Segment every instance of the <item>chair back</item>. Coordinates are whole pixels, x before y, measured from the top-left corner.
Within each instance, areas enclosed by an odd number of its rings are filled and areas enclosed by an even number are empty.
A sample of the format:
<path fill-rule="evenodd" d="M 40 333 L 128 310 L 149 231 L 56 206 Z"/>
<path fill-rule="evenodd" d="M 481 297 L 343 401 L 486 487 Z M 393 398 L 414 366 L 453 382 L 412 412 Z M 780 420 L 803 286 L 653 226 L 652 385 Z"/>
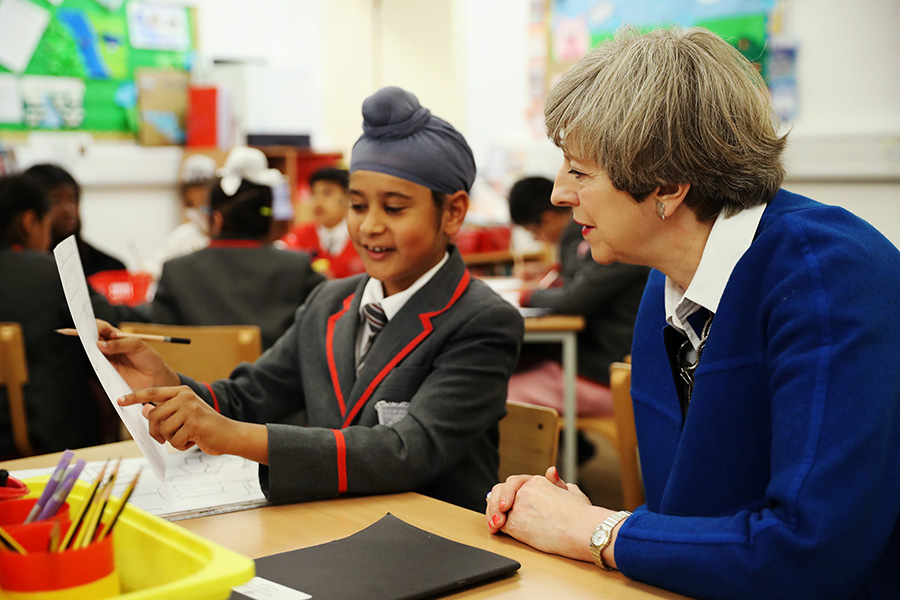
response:
<path fill-rule="evenodd" d="M 543 474 L 551 466 L 555 465 L 558 446 L 559 433 L 557 425 L 558 415 L 557 411 L 551 408 L 507 401 L 507 414 L 499 423 L 500 442 L 499 446 L 500 462 L 498 475 L 501 482 L 511 475 L 520 474 Z"/>
<path fill-rule="evenodd" d="M 20 456 L 25 457 L 36 454 L 28 438 L 27 414 L 24 393 L 24 387 L 28 381 L 28 373 L 23 333 L 20 323 L 4 322 L 0 324 L 0 385 L 6 386 L 13 440 L 17 451 Z"/>
<path fill-rule="evenodd" d="M 191 344 L 180 344 L 152 341 L 146 342 L 158 352 L 165 362 L 177 372 L 197 380 L 208 382 L 227 377 L 236 366 L 242 362 L 254 362 L 262 352 L 261 330 L 257 325 L 190 326 L 172 325 L 131 322 L 123 322 L 118 325 L 120 330 L 127 333 L 138 333 L 190 338 Z"/>
<path fill-rule="evenodd" d="M 632 510 L 644 503 L 645 499 L 639 460 L 637 440 L 631 394 L 631 364 L 623 362 L 617 362 L 610 365 L 610 387 L 613 400 L 614 417 L 616 422 L 618 451 L 621 465 L 621 476 L 623 491 L 624 509 Z"/>

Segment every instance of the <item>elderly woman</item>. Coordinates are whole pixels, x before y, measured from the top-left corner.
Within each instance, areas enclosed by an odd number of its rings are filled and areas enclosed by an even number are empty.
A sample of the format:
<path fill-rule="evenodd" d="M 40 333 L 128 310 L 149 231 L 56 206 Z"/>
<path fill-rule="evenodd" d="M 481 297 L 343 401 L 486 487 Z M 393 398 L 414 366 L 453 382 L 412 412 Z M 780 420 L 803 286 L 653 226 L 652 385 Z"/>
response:
<path fill-rule="evenodd" d="M 552 467 L 544 477 L 515 476 L 491 490 L 486 511 L 490 531 L 506 533 L 539 549 L 617 569 L 629 577 L 684 594 L 706 598 L 900 598 L 900 253 L 881 234 L 848 212 L 781 190 L 783 137 L 778 137 L 762 78 L 734 48 L 707 30 L 656 30 L 642 36 L 626 30 L 587 55 L 558 81 L 545 100 L 548 135 L 565 152 L 551 201 L 572 208 L 595 260 L 652 266 L 634 334 L 632 395 L 647 502 L 632 514 L 593 506 L 575 485 L 562 483 Z"/>

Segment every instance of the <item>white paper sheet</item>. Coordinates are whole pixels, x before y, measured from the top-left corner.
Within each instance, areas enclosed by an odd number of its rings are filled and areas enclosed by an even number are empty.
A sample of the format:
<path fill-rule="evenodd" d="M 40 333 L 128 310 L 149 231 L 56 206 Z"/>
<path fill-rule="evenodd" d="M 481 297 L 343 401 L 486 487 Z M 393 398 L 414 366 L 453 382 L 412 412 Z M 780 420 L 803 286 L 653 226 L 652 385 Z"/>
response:
<path fill-rule="evenodd" d="M 0 122 L 5 123 L 21 123 L 23 119 L 23 103 L 16 76 L 6 73 L 0 73 Z"/>
<path fill-rule="evenodd" d="M 46 9 L 26 0 L 0 0 L 0 63 L 14 73 L 21 73 L 28 65 L 50 19 L 50 14 Z"/>
<path fill-rule="evenodd" d="M 133 391 L 97 347 L 99 335 L 87 285 L 74 236 L 70 236 L 56 246 L 54 253 L 69 308 L 83 346 L 92 365 L 112 405 L 141 450 L 159 481 L 165 481 L 166 461 L 164 448 L 150 436 L 147 420 L 143 417 L 140 404 L 124 407 L 119 406 L 116 401 L 120 397 Z"/>
<path fill-rule="evenodd" d="M 253 508 L 265 505 L 266 501 L 259 485 L 257 463 L 235 456 L 209 456 L 195 448 L 185 452 L 177 452 L 166 455 L 167 469 L 167 480 L 161 484 L 146 472 L 147 460 L 143 458 L 123 459 L 118 472 L 117 481 L 111 493 L 120 498 L 139 469 L 144 469 L 128 503 L 152 514 L 171 521 Z M 87 463 L 79 478 L 88 483 L 95 481 L 106 461 L 92 461 Z M 14 471 L 13 476 L 20 479 L 49 475 L 55 467 Z M 118 457 L 112 455 L 106 474 L 108 476 Z"/>

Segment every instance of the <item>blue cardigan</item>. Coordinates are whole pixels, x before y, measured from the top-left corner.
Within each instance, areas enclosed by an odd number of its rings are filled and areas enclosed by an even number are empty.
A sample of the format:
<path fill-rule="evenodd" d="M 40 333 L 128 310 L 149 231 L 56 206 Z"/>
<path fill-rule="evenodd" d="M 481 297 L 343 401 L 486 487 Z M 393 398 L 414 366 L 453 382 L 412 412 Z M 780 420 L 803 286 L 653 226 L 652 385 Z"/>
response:
<path fill-rule="evenodd" d="M 647 502 L 620 528 L 615 549 L 617 565 L 626 576 L 688 595 L 704 598 L 900 598 L 900 259 L 899 251 L 870 225 L 843 210 L 781 190 L 766 208 L 753 243 L 737 264 L 724 290 L 696 376 L 691 405 L 683 423 L 664 343 L 664 275 L 652 272 L 641 304 L 634 338 L 632 395 Z"/>

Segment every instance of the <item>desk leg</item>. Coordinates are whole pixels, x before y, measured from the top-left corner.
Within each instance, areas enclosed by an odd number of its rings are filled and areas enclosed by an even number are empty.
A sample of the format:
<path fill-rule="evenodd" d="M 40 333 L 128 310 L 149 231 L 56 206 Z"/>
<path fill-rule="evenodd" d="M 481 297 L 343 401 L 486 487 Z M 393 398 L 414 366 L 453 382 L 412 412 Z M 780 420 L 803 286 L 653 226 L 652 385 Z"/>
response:
<path fill-rule="evenodd" d="M 562 341 L 563 395 L 564 417 L 563 471 L 562 476 L 565 481 L 573 483 L 577 482 L 577 434 L 576 423 L 577 409 L 576 388 L 577 366 L 577 336 L 575 332 L 569 332 Z"/>

